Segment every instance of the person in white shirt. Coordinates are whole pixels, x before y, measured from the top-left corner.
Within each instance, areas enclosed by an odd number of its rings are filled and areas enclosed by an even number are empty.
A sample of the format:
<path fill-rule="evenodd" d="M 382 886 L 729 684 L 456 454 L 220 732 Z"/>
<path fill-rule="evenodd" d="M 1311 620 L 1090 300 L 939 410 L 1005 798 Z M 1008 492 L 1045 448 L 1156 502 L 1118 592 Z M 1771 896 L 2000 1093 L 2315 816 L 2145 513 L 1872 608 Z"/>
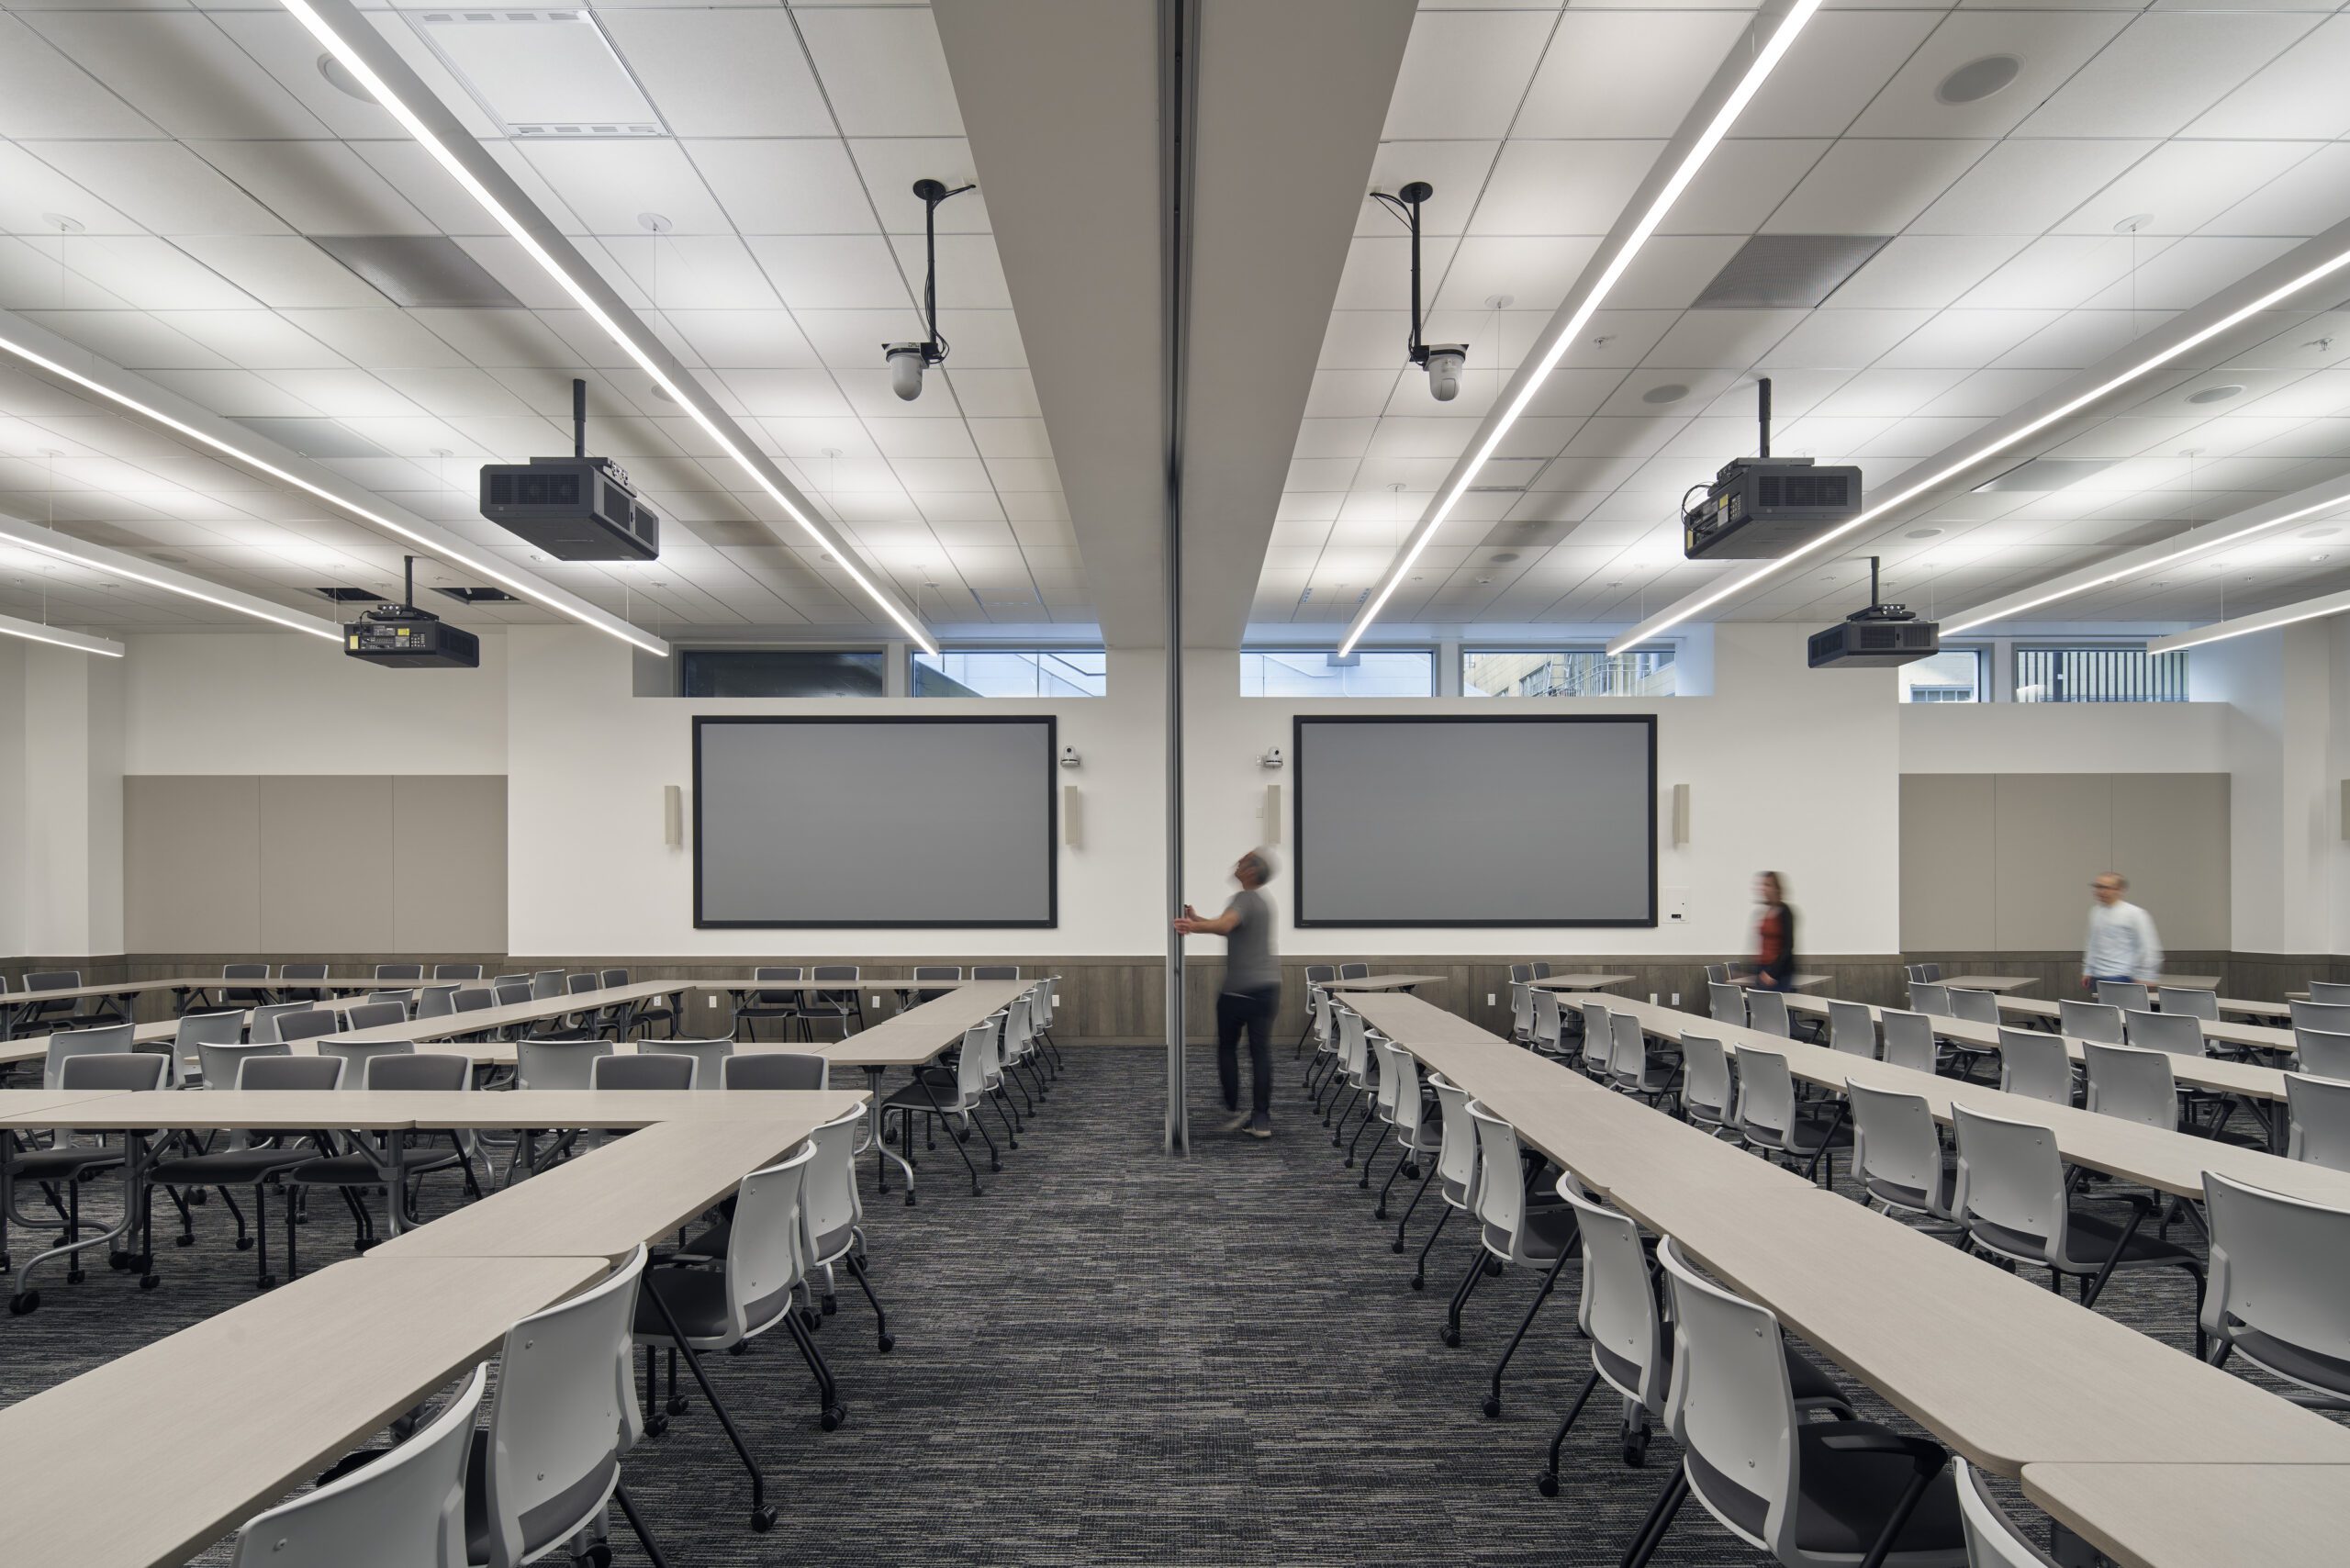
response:
<path fill-rule="evenodd" d="M 2093 879 L 2094 904 L 2089 914 L 2083 965 L 2083 984 L 2091 987 L 2098 980 L 2154 981 L 2160 976 L 2164 957 L 2153 921 L 2143 909 L 2122 899 L 2127 882 L 2119 873 L 2106 872 Z"/>

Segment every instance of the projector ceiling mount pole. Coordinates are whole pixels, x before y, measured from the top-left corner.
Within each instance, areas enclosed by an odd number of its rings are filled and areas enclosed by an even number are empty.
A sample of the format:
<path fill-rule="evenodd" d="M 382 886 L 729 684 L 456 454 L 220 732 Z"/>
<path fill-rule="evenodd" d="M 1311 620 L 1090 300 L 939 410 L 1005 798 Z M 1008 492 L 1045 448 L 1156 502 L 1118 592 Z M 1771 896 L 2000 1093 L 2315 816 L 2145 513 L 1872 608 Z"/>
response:
<path fill-rule="evenodd" d="M 572 385 L 573 415 L 575 443 L 575 458 L 586 459 L 585 431 L 587 383 L 581 378 L 574 378 Z"/>
<path fill-rule="evenodd" d="M 1404 185 L 1394 194 L 1374 190 L 1370 195 L 1397 215 L 1408 230 L 1410 247 L 1410 332 L 1407 347 L 1408 362 L 1429 374 L 1431 393 L 1437 400 L 1448 401 L 1457 395 L 1460 371 L 1465 362 L 1467 344 L 1429 344 L 1425 342 L 1421 259 L 1421 206 L 1435 195 L 1429 183 L 1416 180 Z"/>
<path fill-rule="evenodd" d="M 925 339 L 919 342 L 902 342 L 884 344 L 885 360 L 892 374 L 892 388 L 901 399 L 912 401 L 921 395 L 924 370 L 943 363 L 951 347 L 938 331 L 936 304 L 935 212 L 946 200 L 976 187 L 971 183 L 951 188 L 934 177 L 916 181 L 911 190 L 924 205 L 925 241 L 925 272 L 922 308 Z"/>
<path fill-rule="evenodd" d="M 1772 380 L 1767 376 L 1759 379 L 1757 384 L 1759 436 L 1758 459 L 1767 460 L 1770 456 L 1770 439 L 1772 417 Z"/>

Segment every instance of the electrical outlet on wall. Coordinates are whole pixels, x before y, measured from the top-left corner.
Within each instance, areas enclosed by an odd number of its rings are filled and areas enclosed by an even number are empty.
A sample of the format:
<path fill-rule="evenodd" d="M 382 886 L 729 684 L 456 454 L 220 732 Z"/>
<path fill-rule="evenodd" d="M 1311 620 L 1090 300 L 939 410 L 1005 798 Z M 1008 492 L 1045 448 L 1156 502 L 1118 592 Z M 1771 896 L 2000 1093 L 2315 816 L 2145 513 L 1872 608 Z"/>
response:
<path fill-rule="evenodd" d="M 1675 1008 L 1679 1007 L 1681 1003 L 1681 998 L 1680 993 L 1675 992 L 1671 994 L 1671 1005 Z"/>
<path fill-rule="evenodd" d="M 1495 993 L 1487 993 L 1486 1006 L 1491 1007 L 1497 1005 Z"/>
<path fill-rule="evenodd" d="M 1668 887 L 1662 890 L 1661 901 L 1665 924 L 1687 924 L 1689 914 L 1689 890 L 1685 888 Z"/>
<path fill-rule="evenodd" d="M 718 1005 L 718 997 L 714 994 L 705 994 L 705 1006 L 714 1007 Z"/>
<path fill-rule="evenodd" d="M 882 1006 L 882 997 L 878 993 L 872 996 L 871 1004 L 871 1009 L 878 1014 Z"/>

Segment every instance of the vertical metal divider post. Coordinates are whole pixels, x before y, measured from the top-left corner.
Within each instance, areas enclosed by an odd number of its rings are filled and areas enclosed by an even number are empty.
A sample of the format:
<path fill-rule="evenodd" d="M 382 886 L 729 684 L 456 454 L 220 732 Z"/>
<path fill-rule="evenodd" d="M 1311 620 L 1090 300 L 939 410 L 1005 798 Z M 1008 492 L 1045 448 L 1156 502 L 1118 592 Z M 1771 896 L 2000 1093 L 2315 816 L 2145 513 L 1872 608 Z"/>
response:
<path fill-rule="evenodd" d="M 1192 126 L 1195 109 L 1200 0 L 1159 0 L 1159 106 L 1164 383 L 1162 414 L 1166 466 L 1164 542 L 1167 895 L 1168 950 L 1165 979 L 1165 1012 L 1168 1058 L 1164 1149 L 1169 1156 L 1189 1154 L 1185 1058 L 1184 937 L 1172 927 L 1183 906 L 1184 847 L 1183 757 L 1182 514 L 1181 465 L 1188 304 L 1189 205 L 1193 171 Z"/>

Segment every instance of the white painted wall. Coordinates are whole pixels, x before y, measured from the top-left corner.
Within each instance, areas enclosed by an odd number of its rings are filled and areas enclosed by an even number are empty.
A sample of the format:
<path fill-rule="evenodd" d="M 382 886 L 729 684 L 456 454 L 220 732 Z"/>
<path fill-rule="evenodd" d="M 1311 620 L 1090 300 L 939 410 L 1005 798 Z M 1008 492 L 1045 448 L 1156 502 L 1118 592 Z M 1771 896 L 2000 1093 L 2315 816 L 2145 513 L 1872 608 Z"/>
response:
<path fill-rule="evenodd" d="M 33 644 L 23 653 L 22 723 L 24 779 L 22 815 L 28 828 L 23 856 L 24 913 L 18 952 L 65 957 L 119 953 L 123 949 L 122 857 L 123 661 Z"/>
<path fill-rule="evenodd" d="M 1899 705 L 1900 772 L 1925 774 L 2006 773 L 2230 772 L 2232 711 L 2225 702 L 2206 700 L 2186 703 L 2043 704 L 2036 703 L 1926 703 Z"/>
<path fill-rule="evenodd" d="M 29 645 L 17 639 L 0 638 L 0 740 L 8 744 L 0 746 L 0 955 L 28 954 L 27 922 L 33 897 L 27 859 L 32 827 L 27 807 L 27 773 L 37 749 L 29 744 L 24 726 L 26 690 L 25 655 Z"/>
<path fill-rule="evenodd" d="M 509 632 L 509 951 L 521 957 L 542 954 L 827 956 L 955 953 L 1125 955 L 1164 951 L 1158 921 L 1163 862 L 1161 694 L 1164 666 L 1156 652 L 1113 650 L 1106 698 L 1027 702 L 985 700 L 685 700 L 633 698 L 630 650 L 591 632 L 547 626 Z M 1058 929 L 789 931 L 696 930 L 691 922 L 691 853 L 663 844 L 662 786 L 691 786 L 690 722 L 695 712 L 841 715 L 869 712 L 949 712 L 1055 713 L 1061 745 L 1078 749 L 1082 766 L 1056 775 L 1082 792 L 1082 846 L 1061 850 Z"/>
<path fill-rule="evenodd" d="M 334 643 L 281 633 L 135 636 L 123 664 L 125 727 L 124 771 L 132 774 L 496 774 L 507 771 L 506 638 L 494 631 L 482 636 L 482 666 L 476 670 L 389 671 L 349 659 Z"/>
<path fill-rule="evenodd" d="M 1892 672 L 1806 670 L 1803 628 L 1727 623 L 1714 628 L 1709 673 L 1700 650 L 1684 650 L 1692 666 L 1685 686 L 1711 693 L 1651 700 L 1459 699 L 1410 702 L 1356 700 L 1302 703 L 1240 697 L 1234 652 L 1193 651 L 1187 670 L 1188 897 L 1204 910 L 1220 906 L 1231 885 L 1224 874 L 1238 852 L 1261 839 L 1264 784 L 1288 777 L 1266 773 L 1254 760 L 1273 745 L 1290 750 L 1293 713 L 1653 712 L 1659 715 L 1659 888 L 1687 890 L 1688 923 L 1654 928 L 1408 929 L 1296 929 L 1285 883 L 1273 889 L 1283 913 L 1282 951 L 1292 956 L 1525 952 L 1717 956 L 1746 950 L 1751 878 L 1763 868 L 1781 871 L 1801 916 L 1804 947 L 1819 954 L 1889 952 L 1898 921 L 1897 848 L 1900 733 Z M 1678 851 L 1669 844 L 1670 789 L 1678 782 L 1692 787 L 1692 843 Z M 1530 833 L 1545 813 L 1565 820 L 1574 802 L 1558 800 L 1529 812 Z M 1214 939 L 1195 939 L 1192 949 L 1204 958 L 1221 949 Z M 1431 831 L 1439 827 L 1444 802 L 1429 801 Z"/>

